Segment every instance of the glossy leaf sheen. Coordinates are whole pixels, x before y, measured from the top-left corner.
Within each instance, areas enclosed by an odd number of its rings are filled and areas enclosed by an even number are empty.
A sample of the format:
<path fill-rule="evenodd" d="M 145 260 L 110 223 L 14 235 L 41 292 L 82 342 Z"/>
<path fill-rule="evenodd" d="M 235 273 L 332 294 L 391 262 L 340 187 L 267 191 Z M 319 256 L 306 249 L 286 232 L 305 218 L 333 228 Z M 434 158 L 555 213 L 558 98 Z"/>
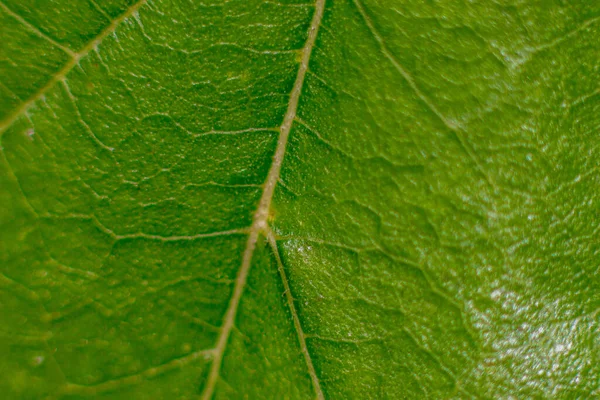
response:
<path fill-rule="evenodd" d="M 3 0 L 0 4 L 0 124 L 2 145 L 0 174 L 0 393 L 7 399 L 187 399 L 196 396 L 219 399 L 520 398 L 594 398 L 600 396 L 600 171 L 600 3 L 593 1 L 321 0 L 233 1 L 133 0 Z"/>

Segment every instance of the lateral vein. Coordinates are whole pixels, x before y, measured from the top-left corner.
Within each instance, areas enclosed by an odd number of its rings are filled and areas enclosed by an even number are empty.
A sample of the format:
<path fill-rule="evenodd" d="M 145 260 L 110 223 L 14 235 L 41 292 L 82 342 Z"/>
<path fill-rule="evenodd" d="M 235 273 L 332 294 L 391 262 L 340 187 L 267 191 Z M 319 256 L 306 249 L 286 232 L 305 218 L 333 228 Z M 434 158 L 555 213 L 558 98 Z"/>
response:
<path fill-rule="evenodd" d="M 271 247 L 275 257 L 278 268 L 278 271 L 283 284 L 286 298 L 297 334 L 299 343 L 314 387 L 316 398 L 319 400 L 324 400 L 324 396 L 320 386 L 320 383 L 309 352 L 306 343 L 307 336 L 304 332 L 295 306 L 294 301 L 289 284 L 278 249 L 275 236 L 270 230 L 267 234 L 267 239 Z"/>
<path fill-rule="evenodd" d="M 42 87 L 25 101 L 10 115 L 0 122 L 0 136 L 23 114 L 50 89 L 59 81 L 63 80 L 66 76 L 78 63 L 82 59 L 92 50 L 96 48 L 108 35 L 114 32 L 119 24 L 132 15 L 142 6 L 148 1 L 146 0 L 139 0 L 118 17 L 111 22 L 101 33 L 85 45 L 80 51 L 73 53 L 70 59 L 58 72 L 51 76 L 44 86 Z"/>
<path fill-rule="evenodd" d="M 122 387 L 138 384 L 146 379 L 155 377 L 189 364 L 194 361 L 200 358 L 206 358 L 211 356 L 213 349 L 208 349 L 204 350 L 200 350 L 172 360 L 165 363 L 134 374 L 92 385 L 84 385 L 67 382 L 60 388 L 61 394 L 84 395 L 97 395 L 101 393 L 110 392 Z"/>
<path fill-rule="evenodd" d="M 242 259 L 242 263 L 237 275 L 231 299 L 224 317 L 222 327 L 215 347 L 212 365 L 210 370 L 205 388 L 201 397 L 204 400 L 211 400 L 219 375 L 223 357 L 231 331 L 234 325 L 236 315 L 250 269 L 252 258 L 259 236 L 268 230 L 267 220 L 275 187 L 279 179 L 282 164 L 290 131 L 296 115 L 299 99 L 308 67 L 310 57 L 318 32 L 324 12 L 325 0 L 316 0 L 314 13 L 309 30 L 307 40 L 302 50 L 300 66 L 290 96 L 286 113 L 279 130 L 280 132 L 273 160 L 267 176 L 257 210 L 254 215 L 247 242 Z M 320 388 L 316 387 L 315 391 L 320 392 Z"/>
<path fill-rule="evenodd" d="M 451 120 L 444 115 L 438 108 L 421 90 L 412 76 L 398 61 L 388 48 L 383 38 L 375 27 L 371 19 L 367 14 L 360 0 L 352 0 L 369 30 L 379 45 L 382 53 L 405 80 L 414 93 L 425 105 L 455 136 L 460 146 L 474 163 L 479 171 L 490 185 L 495 189 L 496 185 L 474 153 L 464 136 L 464 128 L 456 121 Z"/>
<path fill-rule="evenodd" d="M 56 47 L 60 49 L 72 57 L 75 57 L 75 52 L 69 48 L 59 43 L 49 36 L 30 23 L 24 18 L 19 15 L 13 11 L 0 0 L 0 8 L 4 9 L 5 12 L 11 16 L 16 20 L 27 28 L 37 36 L 47 41 Z"/>

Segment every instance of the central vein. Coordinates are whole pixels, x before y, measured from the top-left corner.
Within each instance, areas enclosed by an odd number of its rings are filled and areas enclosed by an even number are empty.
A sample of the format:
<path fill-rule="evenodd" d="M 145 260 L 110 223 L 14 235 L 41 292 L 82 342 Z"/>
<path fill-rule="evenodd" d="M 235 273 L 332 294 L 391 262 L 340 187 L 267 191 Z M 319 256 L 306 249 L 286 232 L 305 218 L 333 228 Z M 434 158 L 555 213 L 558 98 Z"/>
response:
<path fill-rule="evenodd" d="M 206 385 L 202 396 L 203 400 L 211 400 L 220 372 L 221 364 L 231 331 L 233 327 L 240 300 L 244 290 L 249 272 L 254 251 L 260 234 L 268 230 L 267 221 L 275 187 L 279 178 L 288 139 L 291 128 L 296 115 L 298 104 L 309 62 L 311 53 L 315 43 L 324 10 L 325 0 L 316 0 L 315 11 L 309 30 L 307 40 L 302 50 L 300 66 L 290 96 L 286 113 L 283 120 L 273 160 L 265 182 L 263 192 L 253 219 L 245 249 L 243 254 L 242 263 L 237 275 L 234 288 L 214 351 L 213 361 Z M 318 398 L 323 397 L 320 389 L 316 383 L 315 391 Z"/>

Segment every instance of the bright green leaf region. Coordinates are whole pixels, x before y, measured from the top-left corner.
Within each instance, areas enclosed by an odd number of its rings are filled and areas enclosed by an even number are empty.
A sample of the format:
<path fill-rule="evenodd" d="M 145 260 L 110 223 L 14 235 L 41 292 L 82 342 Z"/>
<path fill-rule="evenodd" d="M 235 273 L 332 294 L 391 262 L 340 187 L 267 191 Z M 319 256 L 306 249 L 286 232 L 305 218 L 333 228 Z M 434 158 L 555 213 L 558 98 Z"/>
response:
<path fill-rule="evenodd" d="M 587 399 L 600 398 L 600 2 L 588 0 L 205 0 L 1 0 L 0 9 L 0 398 L 11 399 Z"/>

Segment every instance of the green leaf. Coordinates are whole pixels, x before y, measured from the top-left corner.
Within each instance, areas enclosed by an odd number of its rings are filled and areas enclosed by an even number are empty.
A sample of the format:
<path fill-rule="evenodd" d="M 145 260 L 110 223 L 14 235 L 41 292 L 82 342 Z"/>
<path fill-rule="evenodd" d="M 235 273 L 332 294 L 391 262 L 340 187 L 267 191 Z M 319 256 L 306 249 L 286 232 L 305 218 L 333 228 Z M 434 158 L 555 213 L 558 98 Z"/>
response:
<path fill-rule="evenodd" d="M 600 2 L 581 0 L 489 1 L 263 0 L 200 1 L 168 0 L 3 0 L 0 4 L 0 132 L 0 390 L 6 399 L 220 399 L 521 398 L 586 399 L 600 396 L 600 62 Z"/>

